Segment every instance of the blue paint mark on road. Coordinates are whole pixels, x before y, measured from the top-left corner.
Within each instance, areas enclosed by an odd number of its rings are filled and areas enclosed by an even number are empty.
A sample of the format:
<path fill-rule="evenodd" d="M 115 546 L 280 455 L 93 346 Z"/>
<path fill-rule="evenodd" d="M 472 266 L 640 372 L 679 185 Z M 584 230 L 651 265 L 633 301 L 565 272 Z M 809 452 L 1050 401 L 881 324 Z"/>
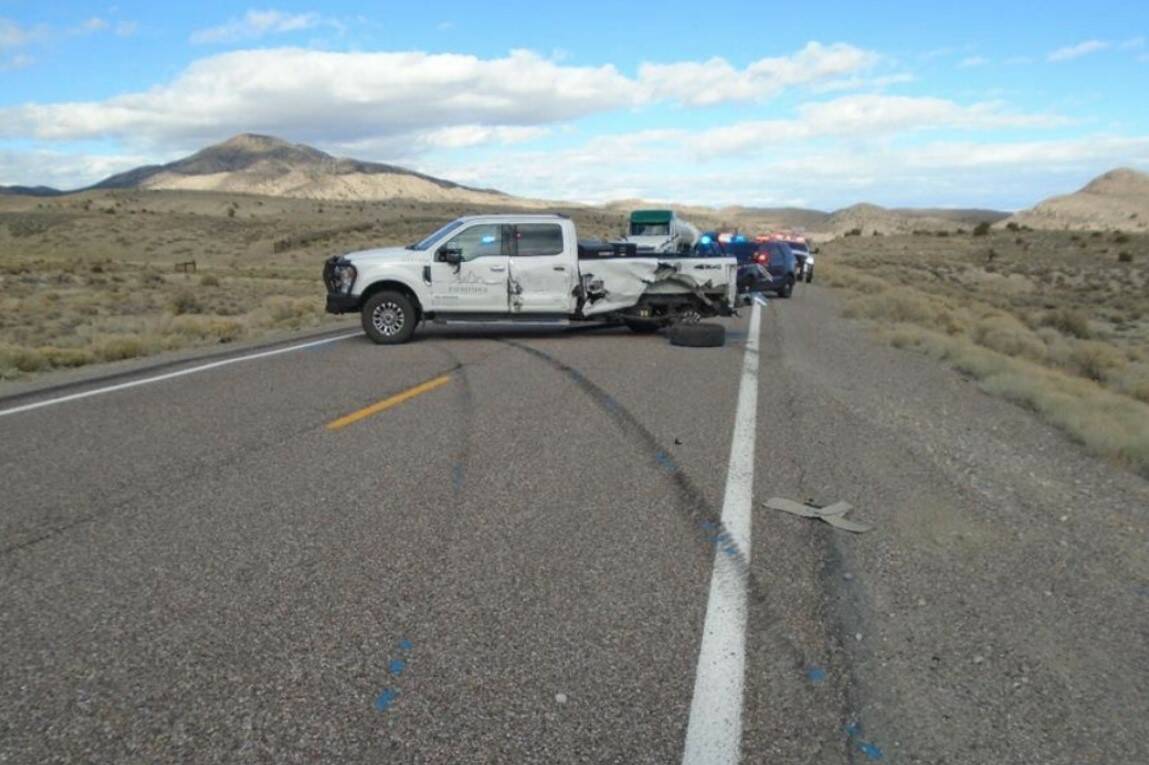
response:
<path fill-rule="evenodd" d="M 874 761 L 883 759 L 882 749 L 872 742 L 863 740 L 856 742 L 857 750 L 862 753 L 870 760 Z M 863 732 L 861 723 L 856 721 L 846 724 L 845 731 L 851 739 L 860 738 Z"/>
<path fill-rule="evenodd" d="M 663 469 L 669 472 L 677 472 L 678 468 L 671 457 L 667 453 L 662 451 L 655 452 L 655 459 Z"/>
<path fill-rule="evenodd" d="M 462 463 L 456 463 L 452 469 L 452 484 L 455 492 L 457 493 L 461 491 L 463 483 L 464 469 Z"/>
<path fill-rule="evenodd" d="M 388 688 L 381 692 L 377 697 L 374 704 L 375 708 L 381 712 L 387 711 L 397 698 L 398 694 L 396 690 Z"/>
<path fill-rule="evenodd" d="M 413 647 L 413 643 L 409 640 L 405 639 L 399 642 L 399 649 L 406 651 L 410 651 Z"/>
<path fill-rule="evenodd" d="M 738 551 L 736 547 L 729 546 L 723 548 L 723 552 L 729 557 L 733 557 L 737 555 Z"/>
<path fill-rule="evenodd" d="M 705 530 L 714 530 L 718 528 L 718 525 L 710 521 L 704 521 L 699 522 L 700 527 Z"/>
<path fill-rule="evenodd" d="M 388 671 L 394 676 L 400 676 L 404 670 L 407 663 L 401 659 L 392 659 L 388 666 Z"/>
<path fill-rule="evenodd" d="M 619 404 L 611 397 L 607 396 L 603 399 L 603 403 L 607 410 L 612 413 L 617 413 L 620 409 Z"/>
<path fill-rule="evenodd" d="M 825 681 L 826 677 L 826 673 L 824 669 L 816 665 L 810 665 L 806 670 L 807 677 L 811 683 L 816 685 Z"/>

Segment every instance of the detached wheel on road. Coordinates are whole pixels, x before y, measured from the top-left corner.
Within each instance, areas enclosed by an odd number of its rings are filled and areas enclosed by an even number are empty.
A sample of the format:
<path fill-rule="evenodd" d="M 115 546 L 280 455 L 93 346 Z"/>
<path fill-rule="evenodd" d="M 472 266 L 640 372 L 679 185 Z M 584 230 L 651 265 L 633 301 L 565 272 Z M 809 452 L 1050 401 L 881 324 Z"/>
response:
<path fill-rule="evenodd" d="M 384 290 L 372 295 L 363 306 L 361 315 L 363 328 L 368 337 L 377 344 L 400 344 L 408 341 L 414 332 L 417 321 L 417 311 L 411 299 L 401 292 Z"/>
<path fill-rule="evenodd" d="M 699 323 L 683 324 L 672 325 L 668 332 L 670 344 L 678 346 L 687 347 L 722 347 L 725 342 L 725 329 L 721 324 L 705 323 Z"/>
<path fill-rule="evenodd" d="M 793 292 L 795 281 L 793 276 L 790 276 L 780 290 L 777 291 L 780 298 L 790 298 Z"/>

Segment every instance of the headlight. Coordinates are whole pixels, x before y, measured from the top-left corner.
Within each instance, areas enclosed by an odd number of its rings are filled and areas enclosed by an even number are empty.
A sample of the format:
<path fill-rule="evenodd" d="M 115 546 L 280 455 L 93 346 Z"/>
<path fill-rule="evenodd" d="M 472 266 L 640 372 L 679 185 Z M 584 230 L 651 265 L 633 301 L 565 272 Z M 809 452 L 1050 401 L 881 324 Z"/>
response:
<path fill-rule="evenodd" d="M 336 289 L 344 294 L 350 294 L 352 288 L 357 274 L 355 267 L 349 264 L 341 264 L 336 266 L 334 273 L 334 278 Z"/>

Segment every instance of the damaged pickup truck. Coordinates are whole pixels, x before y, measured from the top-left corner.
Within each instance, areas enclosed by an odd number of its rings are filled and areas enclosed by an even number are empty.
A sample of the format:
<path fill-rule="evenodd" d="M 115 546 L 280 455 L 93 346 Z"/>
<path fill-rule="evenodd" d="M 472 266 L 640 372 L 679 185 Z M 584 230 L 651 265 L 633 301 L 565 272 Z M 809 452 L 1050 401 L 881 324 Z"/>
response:
<path fill-rule="evenodd" d="M 633 243 L 578 242 L 575 223 L 563 215 L 471 215 L 452 221 L 419 242 L 403 247 L 367 250 L 334 257 L 326 261 L 322 277 L 328 291 L 326 309 L 331 313 L 360 312 L 365 333 L 378 344 L 406 343 L 421 321 L 551 321 L 624 323 L 636 332 L 654 332 L 664 326 L 732 313 L 736 296 L 737 264 L 735 258 L 664 255 L 639 256 Z"/>

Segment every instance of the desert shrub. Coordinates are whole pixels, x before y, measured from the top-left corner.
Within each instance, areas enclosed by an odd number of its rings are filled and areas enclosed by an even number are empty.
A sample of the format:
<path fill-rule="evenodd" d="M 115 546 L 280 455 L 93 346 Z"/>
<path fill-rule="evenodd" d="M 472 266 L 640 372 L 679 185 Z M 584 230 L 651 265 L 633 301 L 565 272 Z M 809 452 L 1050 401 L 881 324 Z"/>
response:
<path fill-rule="evenodd" d="M 1113 382 L 1115 389 L 1124 394 L 1137 399 L 1145 403 L 1149 403 L 1149 363 L 1143 362 L 1138 362 L 1129 365 L 1123 370 L 1115 375 Z"/>
<path fill-rule="evenodd" d="M 972 231 L 973 236 L 985 236 L 989 234 L 990 230 L 990 222 L 984 221 L 977 224 Z"/>
<path fill-rule="evenodd" d="M 1087 316 L 1079 310 L 1067 308 L 1063 308 L 1047 313 L 1042 319 L 1042 325 L 1053 327 L 1064 334 L 1081 339 L 1089 339 L 1092 335 Z"/>
<path fill-rule="evenodd" d="M 1074 371 L 1083 376 L 1095 381 L 1102 382 L 1109 380 L 1116 372 L 1126 366 L 1127 362 L 1122 354 L 1112 346 L 1101 342 L 1085 341 L 1075 345 L 1069 356 L 1069 360 Z"/>
<path fill-rule="evenodd" d="M 94 350 L 100 360 L 107 361 L 114 361 L 135 358 L 146 354 L 148 349 L 144 342 L 137 336 L 120 336 L 110 338 L 100 342 Z"/>
<path fill-rule="evenodd" d="M 845 236 L 849 237 L 850 236 L 862 236 L 862 228 L 854 228 L 845 232 Z"/>
<path fill-rule="evenodd" d="M 178 316 L 171 323 L 160 328 L 165 334 L 176 335 L 197 341 L 208 340 L 217 340 L 221 342 L 230 342 L 242 336 L 244 329 L 240 322 L 228 319 L 205 318 L 190 316 Z"/>
<path fill-rule="evenodd" d="M 173 313 L 177 315 L 202 313 L 204 309 L 203 303 L 196 294 L 188 290 L 181 290 L 172 297 L 170 307 Z"/>
<path fill-rule="evenodd" d="M 1127 251 L 1121 251 L 1118 255 L 1117 262 L 1124 263 L 1128 263 L 1132 262 L 1133 258 L 1131 253 Z"/>
<path fill-rule="evenodd" d="M 981 319 L 975 324 L 972 334 L 973 340 L 979 345 L 1013 357 L 1023 357 L 1040 362 L 1046 358 L 1046 343 L 1022 322 L 1011 316 L 999 314 Z"/>
<path fill-rule="evenodd" d="M 15 346 L 0 346 L 0 369 L 7 369 L 25 373 L 39 371 L 49 366 L 49 362 L 39 350 Z"/>
<path fill-rule="evenodd" d="M 208 274 L 203 276 L 200 281 L 200 284 L 205 287 L 216 287 L 220 286 L 220 281 L 216 276 Z"/>
<path fill-rule="evenodd" d="M 950 235 L 949 230 L 939 230 L 934 233 L 938 237 L 949 237 Z"/>
<path fill-rule="evenodd" d="M 91 351 L 87 349 L 77 348 L 61 348 L 49 346 L 38 349 L 49 365 L 55 368 L 77 367 L 92 363 L 95 359 Z"/>
<path fill-rule="evenodd" d="M 1124 233 L 1117 233 L 1112 240 L 1114 243 L 1121 244 L 1128 243 L 1130 239 L 1129 235 Z"/>
<path fill-rule="evenodd" d="M 1011 221 L 1006 224 L 1006 228 L 1011 231 L 1017 232 L 1020 228 L 1019 224 L 1015 222 Z"/>

